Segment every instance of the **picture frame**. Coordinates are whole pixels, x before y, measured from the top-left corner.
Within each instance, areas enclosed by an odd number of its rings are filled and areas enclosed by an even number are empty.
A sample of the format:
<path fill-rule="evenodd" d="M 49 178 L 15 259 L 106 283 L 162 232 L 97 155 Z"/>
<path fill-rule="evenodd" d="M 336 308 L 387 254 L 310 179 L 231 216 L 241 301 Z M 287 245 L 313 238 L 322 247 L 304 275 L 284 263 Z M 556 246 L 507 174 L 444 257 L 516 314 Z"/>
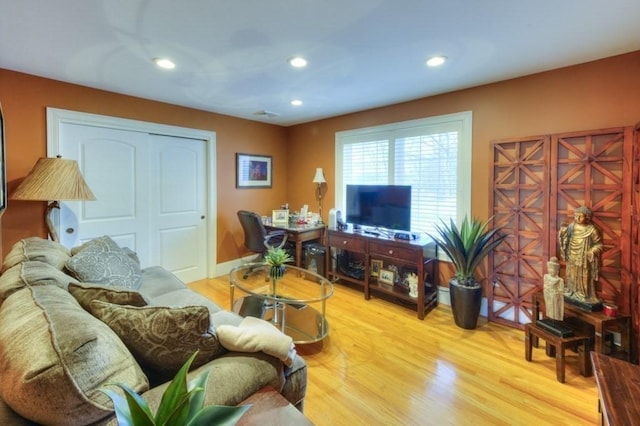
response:
<path fill-rule="evenodd" d="M 272 188 L 272 156 L 248 154 L 244 153 L 236 153 L 236 188 Z"/>
<path fill-rule="evenodd" d="M 383 269 L 383 262 L 382 260 L 372 259 L 371 261 L 370 272 L 370 276 L 374 277 L 378 277 L 379 275 L 380 270 Z"/>
<path fill-rule="evenodd" d="M 378 278 L 378 282 L 382 284 L 390 285 L 394 285 L 395 279 L 395 272 L 391 270 L 387 269 L 380 269 Z"/>
<path fill-rule="evenodd" d="M 288 224 L 289 218 L 289 210 L 273 210 L 272 213 L 272 223 L 273 225 L 284 224 Z"/>

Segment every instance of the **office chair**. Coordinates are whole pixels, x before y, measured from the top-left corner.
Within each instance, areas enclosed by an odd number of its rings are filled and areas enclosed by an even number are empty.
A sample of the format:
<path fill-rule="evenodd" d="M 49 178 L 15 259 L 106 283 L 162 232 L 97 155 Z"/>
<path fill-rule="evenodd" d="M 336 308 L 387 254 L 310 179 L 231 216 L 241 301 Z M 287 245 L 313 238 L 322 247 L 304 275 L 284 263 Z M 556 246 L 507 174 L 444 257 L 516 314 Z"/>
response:
<path fill-rule="evenodd" d="M 251 211 L 239 210 L 237 214 L 244 232 L 245 239 L 244 244 L 247 249 L 260 255 L 254 260 L 262 261 L 267 251 L 272 248 L 282 248 L 287 241 L 287 233 L 283 230 L 276 230 L 269 232 L 266 230 L 259 215 Z"/>

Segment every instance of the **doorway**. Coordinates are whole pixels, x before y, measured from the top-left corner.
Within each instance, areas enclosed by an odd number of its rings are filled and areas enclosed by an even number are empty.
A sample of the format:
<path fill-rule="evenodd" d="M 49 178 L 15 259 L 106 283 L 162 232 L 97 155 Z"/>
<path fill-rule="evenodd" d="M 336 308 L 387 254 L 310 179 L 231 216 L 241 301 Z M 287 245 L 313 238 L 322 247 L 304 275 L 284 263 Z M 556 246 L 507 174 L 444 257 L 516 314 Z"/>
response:
<path fill-rule="evenodd" d="M 48 156 L 60 155 L 65 158 L 77 160 L 86 181 L 96 196 L 97 201 L 61 203 L 61 213 L 55 220 L 63 245 L 70 247 L 102 235 L 110 235 L 120 246 L 132 248 L 138 254 L 142 267 L 159 265 L 174 273 L 185 283 L 215 276 L 216 207 L 215 202 L 215 133 L 197 130 L 49 108 L 47 108 Z"/>

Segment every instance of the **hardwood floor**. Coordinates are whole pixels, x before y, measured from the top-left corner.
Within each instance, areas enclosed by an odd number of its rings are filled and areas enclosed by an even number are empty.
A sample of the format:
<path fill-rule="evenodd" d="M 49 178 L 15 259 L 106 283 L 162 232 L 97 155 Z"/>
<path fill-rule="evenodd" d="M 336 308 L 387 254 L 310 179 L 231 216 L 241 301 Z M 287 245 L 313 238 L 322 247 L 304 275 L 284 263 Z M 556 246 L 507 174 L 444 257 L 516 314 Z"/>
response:
<path fill-rule="evenodd" d="M 441 305 L 427 315 L 424 321 L 418 320 L 414 311 L 409 308 L 375 298 L 365 302 L 362 292 L 336 283 L 334 295 L 329 301 L 326 311 L 331 331 L 324 342 L 311 345 L 298 345 L 297 350 L 308 363 L 308 386 L 305 404 L 305 415 L 317 425 L 570 425 L 597 424 L 597 388 L 593 377 L 584 378 L 578 374 L 577 355 L 568 350 L 565 384 L 556 381 L 554 359 L 546 357 L 543 346 L 534 350 L 532 363 L 524 361 L 524 331 L 482 321 L 477 330 L 469 331 L 455 327 L 448 305 Z M 209 297 L 225 308 L 230 305 L 227 275 L 215 279 L 200 281 L 189 286 Z"/>

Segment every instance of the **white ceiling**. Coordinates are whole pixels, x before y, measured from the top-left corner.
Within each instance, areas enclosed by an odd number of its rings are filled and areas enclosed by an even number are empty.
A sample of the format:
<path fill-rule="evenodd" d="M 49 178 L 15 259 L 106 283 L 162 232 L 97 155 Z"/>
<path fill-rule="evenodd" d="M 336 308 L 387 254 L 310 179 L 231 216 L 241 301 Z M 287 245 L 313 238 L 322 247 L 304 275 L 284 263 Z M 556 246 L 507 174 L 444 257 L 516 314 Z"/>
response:
<path fill-rule="evenodd" d="M 640 0 L 271 0 L 0 0 L 0 68 L 8 69 L 111 91 L 249 119 L 287 126 L 498 81 L 611 56 L 640 49 Z M 437 54 L 446 55 L 449 62 L 437 69 L 426 68 L 424 59 Z M 166 56 L 178 63 L 174 71 L 159 70 L 151 59 Z M 310 64 L 304 69 L 292 69 L 286 61 L 293 55 L 304 55 Z M 272 118 L 253 114 L 263 109 L 280 115 Z M 297 108 L 289 103 L 295 97 L 305 103 Z"/>

